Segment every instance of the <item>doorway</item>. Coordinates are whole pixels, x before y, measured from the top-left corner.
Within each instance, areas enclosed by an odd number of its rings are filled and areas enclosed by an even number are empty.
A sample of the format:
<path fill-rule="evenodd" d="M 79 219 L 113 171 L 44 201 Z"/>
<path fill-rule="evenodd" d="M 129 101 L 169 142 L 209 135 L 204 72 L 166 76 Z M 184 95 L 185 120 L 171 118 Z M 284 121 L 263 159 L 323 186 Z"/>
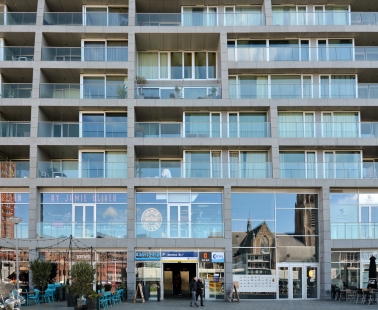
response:
<path fill-rule="evenodd" d="M 192 278 L 197 275 L 197 263 L 179 263 L 164 263 L 163 266 L 164 299 L 175 297 L 183 297 L 187 298 L 190 297 L 189 283 Z"/>
<path fill-rule="evenodd" d="M 95 236 L 95 226 L 94 222 L 95 216 L 95 210 L 94 205 L 75 204 L 77 205 L 73 205 L 73 213 L 72 211 L 73 216 L 72 221 L 73 219 L 72 235 L 76 238 L 89 238 Z"/>
<path fill-rule="evenodd" d="M 289 263 L 285 264 L 279 264 L 277 268 L 278 268 L 278 299 L 314 299 L 318 298 L 319 285 L 318 280 L 318 266 L 316 265 L 296 263 Z"/>

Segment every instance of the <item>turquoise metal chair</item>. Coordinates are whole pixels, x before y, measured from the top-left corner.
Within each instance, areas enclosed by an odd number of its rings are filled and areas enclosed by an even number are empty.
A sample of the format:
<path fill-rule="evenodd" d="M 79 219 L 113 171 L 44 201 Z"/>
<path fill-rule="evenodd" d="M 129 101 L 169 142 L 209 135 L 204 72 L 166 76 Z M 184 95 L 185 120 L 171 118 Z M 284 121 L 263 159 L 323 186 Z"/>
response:
<path fill-rule="evenodd" d="M 109 308 L 108 307 L 108 301 L 105 297 L 105 293 L 103 296 L 99 297 L 99 306 L 100 310 L 102 306 L 105 309 Z"/>
<path fill-rule="evenodd" d="M 33 295 L 29 295 L 27 299 L 27 305 L 30 305 L 30 301 L 34 300 L 35 305 L 40 305 L 40 301 L 39 300 L 40 296 L 39 295 L 39 291 L 38 289 L 34 289 L 34 293 Z"/>

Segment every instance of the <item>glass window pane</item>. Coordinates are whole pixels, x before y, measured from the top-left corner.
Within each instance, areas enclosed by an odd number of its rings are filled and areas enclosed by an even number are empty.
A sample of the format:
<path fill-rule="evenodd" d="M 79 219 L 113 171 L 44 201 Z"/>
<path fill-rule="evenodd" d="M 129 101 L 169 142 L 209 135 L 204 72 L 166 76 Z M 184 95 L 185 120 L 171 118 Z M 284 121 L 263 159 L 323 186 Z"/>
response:
<path fill-rule="evenodd" d="M 171 79 L 181 79 L 183 78 L 182 69 L 183 71 L 182 64 L 182 53 L 180 52 L 172 52 L 171 55 Z"/>
<path fill-rule="evenodd" d="M 231 195 L 232 209 L 232 219 L 246 219 L 250 218 L 254 220 L 275 220 L 274 211 L 274 194 L 266 193 L 268 194 L 254 193 L 234 193 Z M 265 208 L 261 208 L 262 205 Z"/>
<path fill-rule="evenodd" d="M 196 52 L 195 55 L 195 79 L 205 79 L 207 78 L 206 73 L 206 52 Z"/>
<path fill-rule="evenodd" d="M 191 79 L 192 77 L 192 53 L 184 53 L 184 79 Z"/>
<path fill-rule="evenodd" d="M 160 78 L 163 79 L 168 79 L 168 53 L 160 53 Z"/>
<path fill-rule="evenodd" d="M 209 52 L 208 55 L 208 79 L 215 79 L 216 77 L 216 53 L 213 53 Z"/>
<path fill-rule="evenodd" d="M 89 77 L 85 76 L 83 79 L 83 98 L 86 99 L 105 99 L 105 78 L 104 76 L 100 77 Z"/>
<path fill-rule="evenodd" d="M 104 137 L 104 115 L 102 114 L 82 114 L 82 137 Z"/>

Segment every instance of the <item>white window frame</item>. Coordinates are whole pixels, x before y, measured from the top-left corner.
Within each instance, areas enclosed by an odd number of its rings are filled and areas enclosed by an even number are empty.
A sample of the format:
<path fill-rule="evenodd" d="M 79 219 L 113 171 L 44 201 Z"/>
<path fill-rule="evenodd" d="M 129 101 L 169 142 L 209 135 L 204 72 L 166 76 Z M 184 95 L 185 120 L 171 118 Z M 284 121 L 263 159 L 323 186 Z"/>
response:
<path fill-rule="evenodd" d="M 107 61 L 107 52 L 108 42 L 120 41 L 128 43 L 128 40 L 117 39 L 113 40 L 98 38 L 100 39 L 82 39 L 81 42 L 81 61 L 87 61 L 84 59 L 85 43 L 86 42 L 105 42 L 104 47 L 105 51 L 104 56 L 105 54 L 105 60 L 103 61 Z"/>
<path fill-rule="evenodd" d="M 307 132 L 306 131 L 307 126 L 308 126 L 311 124 L 307 122 L 306 121 L 305 115 L 308 114 L 312 114 L 314 122 L 312 124 L 313 133 L 314 133 L 313 137 L 305 137 L 305 136 L 302 138 L 315 138 L 317 137 L 316 130 L 315 111 L 309 110 L 311 111 L 297 111 L 293 110 L 283 111 L 278 110 L 277 112 L 277 116 L 278 124 L 282 123 L 279 121 L 279 113 L 302 113 L 303 117 L 303 133 Z M 280 137 L 283 138 L 285 137 Z M 281 122 L 283 123 L 285 122 Z"/>
<path fill-rule="evenodd" d="M 359 152 L 360 154 L 361 161 L 360 166 L 360 179 L 363 175 L 363 159 L 364 161 L 363 155 L 363 151 L 361 150 L 354 150 L 349 149 L 345 150 L 324 150 L 323 153 L 323 164 L 324 162 L 323 173 L 325 179 L 326 171 L 326 164 L 337 164 L 336 160 L 336 156 L 335 156 L 337 152 Z M 333 155 L 333 162 L 325 162 L 325 157 L 326 153 L 332 153 Z M 336 179 L 336 165 L 333 169 L 333 176 L 332 178 L 328 177 L 327 179 Z"/>
<path fill-rule="evenodd" d="M 271 77 L 274 76 L 292 76 L 292 75 L 296 76 L 300 76 L 301 82 L 301 97 L 303 100 L 304 96 L 304 77 L 310 77 L 311 83 L 309 84 L 311 88 L 311 98 L 313 98 L 313 75 L 311 74 L 268 74 L 268 98 L 270 99 L 272 98 L 271 85 L 272 87 Z M 307 83 L 306 85 L 308 85 Z"/>
<path fill-rule="evenodd" d="M 80 99 L 83 99 L 84 93 L 84 82 L 83 82 L 86 77 L 104 77 L 104 89 L 105 99 L 107 99 L 106 88 L 107 81 L 107 77 L 114 76 L 124 77 L 124 85 L 127 85 L 127 81 L 128 77 L 127 75 L 111 74 L 106 74 L 108 75 L 102 74 L 81 74 L 80 77 Z"/>
<path fill-rule="evenodd" d="M 216 10 L 215 15 L 216 13 L 216 25 L 214 26 L 219 26 L 219 19 L 218 8 L 217 6 L 209 5 L 211 6 L 207 5 L 206 6 L 204 5 L 192 6 L 184 5 L 186 6 L 181 6 L 181 20 L 185 19 L 184 18 L 184 8 L 202 8 L 206 9 L 206 12 L 204 12 L 206 15 L 206 19 L 207 27 L 209 24 L 209 9 L 215 8 Z"/>
<path fill-rule="evenodd" d="M 137 54 L 144 53 L 158 53 L 158 78 L 156 79 L 146 78 L 151 81 L 160 80 L 186 81 L 189 80 L 204 81 L 209 80 L 213 81 L 217 80 L 219 75 L 218 60 L 218 51 L 187 51 L 183 50 L 173 51 L 158 51 L 153 50 L 149 51 L 138 51 Z M 200 52 L 206 52 L 206 79 L 195 79 L 195 53 Z M 171 72 L 171 53 L 177 53 L 179 52 L 181 53 L 182 65 L 182 77 L 179 79 L 172 79 Z M 216 57 L 216 65 L 215 63 L 216 71 L 216 78 L 208 78 L 208 70 L 209 66 L 208 59 L 208 53 L 215 53 Z M 192 66 L 191 70 L 192 74 L 192 78 L 184 78 L 184 66 L 185 68 L 184 59 L 184 53 L 191 54 Z M 167 68 L 168 72 L 168 78 L 161 78 L 161 70 L 160 55 L 162 54 L 168 54 L 168 64 Z M 138 75 L 141 75 L 139 71 L 139 56 L 137 62 L 137 69 Z"/>
<path fill-rule="evenodd" d="M 231 158 L 230 153 L 238 153 L 238 174 L 237 178 L 241 178 L 241 165 L 242 163 L 240 157 L 240 153 L 243 152 L 266 152 L 269 158 L 269 151 L 265 150 L 229 150 L 227 154 L 228 156 L 228 169 L 227 174 L 228 172 L 228 177 L 231 178 Z M 270 161 L 265 162 L 268 164 L 269 162 Z M 270 170 L 269 167 L 268 170 Z"/>
<path fill-rule="evenodd" d="M 323 137 L 324 128 L 323 125 L 325 123 L 324 120 L 324 114 L 331 114 L 332 120 L 330 124 L 332 125 L 332 139 L 334 136 L 334 114 L 335 112 L 342 113 L 342 112 L 349 113 L 358 113 L 358 122 L 359 128 L 358 126 L 359 133 L 358 137 L 361 137 L 361 116 L 360 111 L 349 111 L 345 110 L 347 111 L 322 111 L 321 114 L 321 136 Z M 327 137 L 325 138 L 329 138 L 331 137 Z"/>
<path fill-rule="evenodd" d="M 313 178 L 317 179 L 318 177 L 318 155 L 316 150 L 310 150 L 312 151 L 306 150 L 286 150 L 282 151 L 279 151 L 279 154 L 287 152 L 304 152 L 304 156 L 305 162 L 304 160 L 305 168 L 305 179 L 308 179 L 308 171 L 309 169 L 308 164 L 315 164 L 314 165 L 315 173 L 315 177 Z M 312 163 L 313 162 L 308 162 L 308 153 L 315 154 L 315 161 Z M 281 161 L 280 164 L 282 164 Z"/>
<path fill-rule="evenodd" d="M 332 76 L 337 75 L 346 75 L 355 76 L 355 86 L 356 98 L 353 99 L 357 99 L 358 97 L 358 74 L 319 74 L 319 98 L 324 99 L 332 99 L 332 87 L 331 89 L 332 83 Z M 329 97 L 327 98 L 322 98 L 322 93 L 321 91 L 322 85 L 327 85 L 321 83 L 321 77 L 328 77 L 328 87 Z"/>
<path fill-rule="evenodd" d="M 329 58 L 329 48 L 330 48 L 329 44 L 329 40 L 337 39 L 342 40 L 348 40 L 346 39 L 352 40 L 352 60 L 355 61 L 355 42 L 354 38 L 317 38 L 316 41 L 316 60 L 319 61 L 330 61 Z M 324 41 L 322 40 L 326 41 L 326 60 L 319 60 L 319 41 Z"/>
<path fill-rule="evenodd" d="M 209 164 L 210 172 L 210 178 L 213 178 L 212 159 L 212 153 L 219 153 L 220 155 L 220 178 L 223 178 L 223 164 L 222 166 L 223 160 L 222 162 L 223 155 L 221 150 L 205 150 L 200 149 L 196 150 L 184 150 L 183 152 L 183 156 L 184 164 L 182 165 L 183 169 L 182 174 L 183 178 L 187 178 L 186 173 L 186 164 L 185 160 L 187 151 L 188 153 L 203 152 L 208 152 L 210 155 L 210 160 Z"/>
<path fill-rule="evenodd" d="M 321 6 L 323 15 L 322 17 L 323 23 L 322 25 L 325 25 L 324 21 L 326 20 L 326 11 L 325 7 L 328 6 L 335 6 L 335 5 L 329 4 L 326 4 L 322 5 L 314 5 L 313 10 L 314 14 L 313 19 L 313 24 L 316 25 L 316 15 L 317 13 L 316 8 L 320 8 Z M 347 6 L 348 8 L 348 25 L 351 25 L 351 12 L 350 5 L 338 4 L 336 4 L 336 6 Z"/>
<path fill-rule="evenodd" d="M 183 114 L 183 138 L 186 138 L 185 133 L 185 127 L 186 123 L 185 119 L 186 113 L 194 114 L 195 113 L 208 113 L 209 115 L 209 138 L 213 138 L 212 134 L 213 130 L 213 126 L 212 117 L 213 114 L 219 114 L 220 118 L 219 127 L 220 125 L 220 137 L 214 137 L 217 138 L 222 138 L 222 114 L 219 110 L 219 112 L 205 111 L 207 112 L 193 111 L 194 112 L 188 111 L 184 111 Z M 219 123 L 215 123 L 213 124 L 217 124 Z"/>

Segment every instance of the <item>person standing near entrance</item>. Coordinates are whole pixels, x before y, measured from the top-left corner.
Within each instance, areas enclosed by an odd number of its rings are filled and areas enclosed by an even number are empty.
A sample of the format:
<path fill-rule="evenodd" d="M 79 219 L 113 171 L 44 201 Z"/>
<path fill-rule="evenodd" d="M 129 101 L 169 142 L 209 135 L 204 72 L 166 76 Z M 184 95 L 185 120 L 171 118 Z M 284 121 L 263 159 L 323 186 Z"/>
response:
<path fill-rule="evenodd" d="M 197 301 L 199 296 L 200 300 L 201 306 L 204 306 L 203 301 L 203 294 L 204 286 L 203 282 L 201 278 L 199 278 L 197 284 L 197 288 L 196 301 Z"/>
<path fill-rule="evenodd" d="M 198 305 L 196 301 L 197 287 L 198 287 L 197 283 L 197 279 L 195 275 L 191 281 L 189 286 L 190 288 L 191 296 L 191 300 L 190 305 L 192 308 L 194 304 L 197 308 L 198 306 Z"/>

